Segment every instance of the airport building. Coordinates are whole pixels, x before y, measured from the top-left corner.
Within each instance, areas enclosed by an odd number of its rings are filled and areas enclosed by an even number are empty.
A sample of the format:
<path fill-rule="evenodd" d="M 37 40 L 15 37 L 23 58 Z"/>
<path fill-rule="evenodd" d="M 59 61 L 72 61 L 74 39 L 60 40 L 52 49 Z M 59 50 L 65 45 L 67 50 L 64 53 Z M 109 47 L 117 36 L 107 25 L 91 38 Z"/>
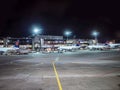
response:
<path fill-rule="evenodd" d="M 63 36 L 59 36 L 45 35 L 37 35 L 33 37 L 26 37 L 18 38 L 8 37 L 4 38 L 0 38 L 0 45 L 3 47 L 9 47 L 15 45 L 16 42 L 19 41 L 19 46 L 22 47 L 26 47 L 34 49 L 33 50 L 37 47 L 38 48 L 45 47 L 49 47 L 53 46 L 56 47 L 60 45 L 71 44 L 87 43 L 90 43 L 90 39 L 64 39 Z"/>
<path fill-rule="evenodd" d="M 64 41 L 63 36 L 58 36 L 44 35 L 37 35 L 33 37 L 28 37 L 18 38 L 8 37 L 4 38 L 0 38 L 0 46 L 3 47 L 10 47 L 14 46 L 18 43 L 19 43 L 19 47 L 22 48 L 27 48 L 35 50 L 38 49 L 36 50 L 40 49 L 39 50 L 43 48 L 52 47 L 57 47 L 59 45 L 65 44 L 65 39 Z"/>
<path fill-rule="evenodd" d="M 32 40 L 32 44 L 33 48 L 31 49 L 39 51 L 37 50 L 45 50 L 47 48 L 54 48 L 54 49 L 58 47 L 60 45 L 62 45 L 66 43 L 64 39 L 63 40 L 63 36 L 58 36 L 44 35 L 36 35 Z"/>
<path fill-rule="evenodd" d="M 48 48 L 52 48 L 54 50 L 58 48 L 59 46 L 66 45 L 66 44 L 69 45 L 84 45 L 82 46 L 92 44 L 94 43 L 94 40 L 92 39 L 64 39 L 63 36 L 59 36 L 45 35 L 35 35 L 34 37 L 30 37 L 16 38 L 11 37 L 1 38 L 0 41 L 0 45 L 3 47 L 7 47 L 16 46 L 16 44 L 19 44 L 18 47 L 23 48 L 28 48 L 32 50 L 39 51 L 44 50 Z"/>

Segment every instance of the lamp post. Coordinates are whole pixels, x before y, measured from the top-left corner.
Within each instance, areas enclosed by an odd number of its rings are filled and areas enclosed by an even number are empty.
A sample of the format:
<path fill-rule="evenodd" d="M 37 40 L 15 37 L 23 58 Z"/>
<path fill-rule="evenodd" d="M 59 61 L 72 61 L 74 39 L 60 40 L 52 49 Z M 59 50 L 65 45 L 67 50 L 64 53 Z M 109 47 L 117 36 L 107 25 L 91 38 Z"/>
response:
<path fill-rule="evenodd" d="M 70 31 L 65 31 L 64 33 L 67 38 L 68 41 L 68 37 L 73 33 Z"/>
<path fill-rule="evenodd" d="M 98 44 L 98 40 L 97 37 L 99 33 L 100 32 L 94 31 L 93 30 L 92 34 L 95 38 L 95 40 Z"/>
<path fill-rule="evenodd" d="M 67 31 L 64 31 L 64 34 L 67 38 L 66 42 L 67 40 L 68 42 L 68 37 L 73 33 L 69 30 L 65 30 Z"/>
<path fill-rule="evenodd" d="M 33 30 L 33 33 L 36 35 L 34 36 L 41 34 L 42 32 L 42 28 L 35 27 Z M 39 52 L 41 49 L 41 38 L 39 37 L 38 36 L 39 40 Z M 36 39 L 32 40 L 33 44 L 33 51 L 35 49 L 34 45 L 35 46 L 34 40 Z"/>

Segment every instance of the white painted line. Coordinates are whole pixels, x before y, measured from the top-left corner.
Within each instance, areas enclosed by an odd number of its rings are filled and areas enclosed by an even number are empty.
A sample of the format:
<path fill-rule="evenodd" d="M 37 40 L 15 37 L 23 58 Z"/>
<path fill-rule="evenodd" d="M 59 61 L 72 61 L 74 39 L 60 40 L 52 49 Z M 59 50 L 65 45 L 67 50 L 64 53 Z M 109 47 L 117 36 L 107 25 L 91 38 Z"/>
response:
<path fill-rule="evenodd" d="M 98 61 L 94 60 L 96 61 L 92 60 L 90 61 L 84 61 L 76 62 L 72 62 L 70 63 L 77 64 L 115 64 L 119 62 L 117 61 L 107 61 L 109 60 L 103 61 Z"/>
<path fill-rule="evenodd" d="M 59 78 L 82 78 L 89 77 L 87 78 L 95 77 L 99 77 L 97 78 L 102 77 L 112 77 L 120 75 L 120 73 L 114 73 L 112 74 L 78 74 L 74 75 L 76 74 L 72 75 L 73 74 L 69 75 L 59 75 Z M 0 77 L 0 80 L 7 79 L 22 79 L 31 78 L 32 79 L 37 78 L 41 78 L 45 79 L 50 78 L 56 78 L 56 76 L 54 75 L 46 75 L 42 76 L 44 75 L 34 76 L 30 76 L 30 74 L 19 74 L 15 76 L 4 76 Z"/>
<path fill-rule="evenodd" d="M 104 75 L 100 74 L 90 74 L 92 75 L 88 74 L 84 74 L 82 75 L 83 74 L 79 75 L 59 75 L 60 78 L 78 78 L 91 77 L 110 77 L 120 75 L 120 73 L 118 74 L 119 73 L 116 73 L 112 74 L 108 74 Z M 43 76 L 43 78 L 55 78 L 55 76 Z"/>

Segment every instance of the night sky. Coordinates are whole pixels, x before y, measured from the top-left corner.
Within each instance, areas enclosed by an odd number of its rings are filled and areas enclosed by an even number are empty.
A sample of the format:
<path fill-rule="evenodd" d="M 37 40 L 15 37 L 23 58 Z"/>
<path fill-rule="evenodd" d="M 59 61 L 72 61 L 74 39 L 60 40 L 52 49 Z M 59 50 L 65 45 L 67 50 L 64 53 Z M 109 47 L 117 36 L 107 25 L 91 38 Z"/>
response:
<path fill-rule="evenodd" d="M 43 33 L 41 34 L 48 35 L 63 35 L 63 31 L 67 29 L 69 29 L 73 32 L 71 37 L 82 38 L 94 38 L 91 34 L 91 32 L 95 30 L 99 32 L 99 38 L 102 39 L 110 39 L 114 38 L 119 39 L 120 37 L 120 7 L 119 2 L 110 2 L 109 0 L 105 1 L 97 0 L 92 1 L 90 0 L 86 1 L 82 0 L 0 0 L 0 35 L 1 37 L 6 36 L 19 37 L 28 36 L 32 35 L 32 29 L 34 26 L 43 28 Z"/>

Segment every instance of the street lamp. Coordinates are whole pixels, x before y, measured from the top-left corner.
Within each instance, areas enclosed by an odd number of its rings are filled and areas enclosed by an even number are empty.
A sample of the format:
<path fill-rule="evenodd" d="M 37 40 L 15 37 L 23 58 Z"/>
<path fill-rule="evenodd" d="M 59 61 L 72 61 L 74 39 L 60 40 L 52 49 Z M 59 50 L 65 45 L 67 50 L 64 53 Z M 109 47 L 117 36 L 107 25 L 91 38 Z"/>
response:
<path fill-rule="evenodd" d="M 68 37 L 72 34 L 72 32 L 68 30 L 64 32 L 64 34 L 67 38 L 68 41 Z"/>
<path fill-rule="evenodd" d="M 97 37 L 99 33 L 100 32 L 94 31 L 93 31 L 92 34 L 95 38 L 95 41 L 99 42 L 98 41 Z"/>
<path fill-rule="evenodd" d="M 40 28 L 35 27 L 33 30 L 33 33 L 37 35 L 41 34 L 42 33 L 42 29 Z"/>
<path fill-rule="evenodd" d="M 41 34 L 42 32 L 42 28 L 34 27 L 33 30 L 33 34 L 34 32 L 35 36 Z M 41 38 L 39 37 L 38 36 L 39 40 L 39 52 L 41 48 Z M 34 51 L 34 46 L 35 44 L 33 39 L 32 43 L 33 41 L 33 49 Z"/>

